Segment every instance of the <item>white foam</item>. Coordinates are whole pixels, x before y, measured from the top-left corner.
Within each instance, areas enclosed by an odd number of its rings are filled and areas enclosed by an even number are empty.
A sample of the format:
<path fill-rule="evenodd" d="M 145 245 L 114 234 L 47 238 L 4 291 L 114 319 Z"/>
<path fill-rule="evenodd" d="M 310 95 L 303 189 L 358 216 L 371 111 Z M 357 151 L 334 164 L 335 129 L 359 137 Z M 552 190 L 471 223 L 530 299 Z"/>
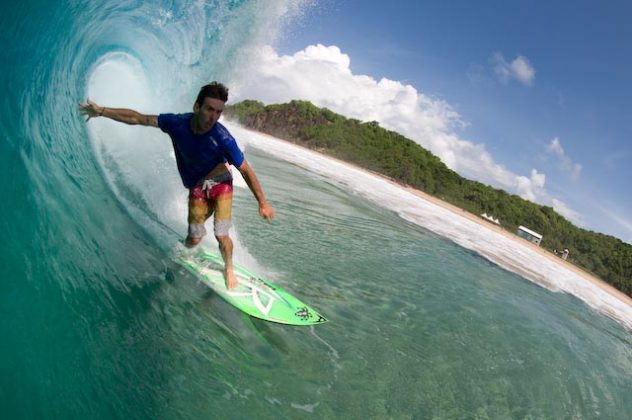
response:
<path fill-rule="evenodd" d="M 424 199 L 380 177 L 352 166 L 270 136 L 251 131 L 232 123 L 226 123 L 239 141 L 242 146 L 251 146 L 319 174 L 355 193 L 379 205 L 386 205 L 406 220 L 430 230 L 453 241 L 463 247 L 474 251 L 502 267 L 518 274 L 552 291 L 572 294 L 596 310 L 618 321 L 628 329 L 632 329 L 632 306 L 614 296 L 588 280 L 515 240 Z"/>

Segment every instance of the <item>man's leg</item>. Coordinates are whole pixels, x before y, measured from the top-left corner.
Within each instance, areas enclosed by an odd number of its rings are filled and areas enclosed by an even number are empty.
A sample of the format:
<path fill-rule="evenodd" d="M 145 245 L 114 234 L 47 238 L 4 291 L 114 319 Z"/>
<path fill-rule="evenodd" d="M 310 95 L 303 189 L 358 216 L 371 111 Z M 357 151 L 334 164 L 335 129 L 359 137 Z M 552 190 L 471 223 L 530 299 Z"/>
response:
<path fill-rule="evenodd" d="M 190 190 L 188 205 L 188 223 L 189 225 L 187 238 L 185 240 L 185 246 L 191 248 L 199 244 L 206 233 L 204 224 L 211 210 L 202 188 L 196 187 Z"/>
<path fill-rule="evenodd" d="M 193 238 L 189 236 L 187 236 L 184 242 L 184 245 L 188 248 L 192 248 L 196 246 L 200 243 L 202 239 L 201 237 L 197 238 Z"/>
<path fill-rule="evenodd" d="M 238 281 L 234 273 L 233 262 L 233 243 L 229 235 L 229 231 L 232 225 L 232 197 L 233 193 L 232 180 L 218 184 L 212 188 L 210 194 L 212 198 L 211 212 L 214 213 L 214 230 L 215 236 L 219 244 L 220 252 L 224 260 L 225 267 L 224 272 L 226 287 L 230 289 L 238 285 Z"/>
<path fill-rule="evenodd" d="M 225 281 L 227 289 L 231 289 L 238 285 L 238 281 L 234 273 L 233 262 L 232 257 L 233 247 L 233 243 L 230 237 L 228 235 L 224 236 L 216 236 L 221 254 L 224 261 L 224 273 Z"/>

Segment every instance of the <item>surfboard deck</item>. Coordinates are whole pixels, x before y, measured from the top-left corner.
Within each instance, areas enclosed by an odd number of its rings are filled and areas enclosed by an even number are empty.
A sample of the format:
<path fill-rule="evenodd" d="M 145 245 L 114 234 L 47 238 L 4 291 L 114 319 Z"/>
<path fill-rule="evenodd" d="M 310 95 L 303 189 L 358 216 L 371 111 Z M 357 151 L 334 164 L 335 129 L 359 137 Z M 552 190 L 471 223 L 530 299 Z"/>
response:
<path fill-rule="evenodd" d="M 238 265 L 234 264 L 234 270 L 239 282 L 238 286 L 230 290 L 226 288 L 223 273 L 223 258 L 203 248 L 190 255 L 182 255 L 176 258 L 176 261 L 225 300 L 248 315 L 268 321 L 289 325 L 314 325 L 328 322 L 325 318 L 313 309 L 278 286 Z"/>

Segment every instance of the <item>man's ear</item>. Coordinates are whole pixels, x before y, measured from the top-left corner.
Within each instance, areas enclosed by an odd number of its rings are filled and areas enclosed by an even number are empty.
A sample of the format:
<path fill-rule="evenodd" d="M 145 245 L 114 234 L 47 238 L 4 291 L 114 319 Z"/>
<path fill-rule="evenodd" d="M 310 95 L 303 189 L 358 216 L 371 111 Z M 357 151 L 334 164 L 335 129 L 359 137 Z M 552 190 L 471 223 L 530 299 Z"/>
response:
<path fill-rule="evenodd" d="M 195 102 L 193 108 L 194 113 L 198 113 L 200 109 L 199 103 Z"/>

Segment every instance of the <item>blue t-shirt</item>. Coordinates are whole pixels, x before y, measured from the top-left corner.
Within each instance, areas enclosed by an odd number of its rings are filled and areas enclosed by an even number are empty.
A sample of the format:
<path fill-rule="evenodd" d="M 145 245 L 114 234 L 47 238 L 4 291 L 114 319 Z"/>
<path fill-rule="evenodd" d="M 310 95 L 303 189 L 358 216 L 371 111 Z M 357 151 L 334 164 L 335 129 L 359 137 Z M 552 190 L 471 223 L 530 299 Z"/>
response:
<path fill-rule="evenodd" d="M 158 119 L 158 125 L 160 129 L 171 137 L 176 157 L 177 165 L 183 183 L 186 188 L 192 188 L 212 170 L 218 164 L 227 162 L 237 167 L 241 166 L 245 158 L 234 138 L 224 126 L 217 121 L 207 133 L 199 135 L 194 134 L 191 128 L 192 113 L 185 114 L 159 114 Z"/>

